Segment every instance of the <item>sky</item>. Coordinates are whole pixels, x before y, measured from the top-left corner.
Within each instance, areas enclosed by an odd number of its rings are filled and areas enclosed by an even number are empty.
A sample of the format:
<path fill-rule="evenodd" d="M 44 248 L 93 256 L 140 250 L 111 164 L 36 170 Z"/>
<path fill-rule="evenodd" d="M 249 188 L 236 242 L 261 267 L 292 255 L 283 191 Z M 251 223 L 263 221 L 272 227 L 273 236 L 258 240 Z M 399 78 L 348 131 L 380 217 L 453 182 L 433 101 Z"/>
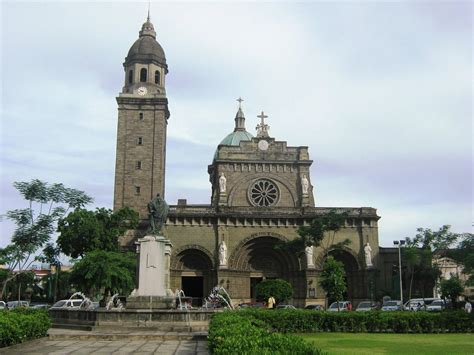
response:
<path fill-rule="evenodd" d="M 450 224 L 455 232 L 471 232 L 473 216 L 472 133 L 472 93 L 473 5 L 469 2 L 428 1 L 254 2 L 161 2 L 151 1 L 151 18 L 168 62 L 167 91 L 171 115 L 168 127 L 166 179 L 166 200 L 171 204 L 184 197 L 190 203 L 209 203 L 211 191 L 207 170 L 219 142 L 233 130 L 238 97 L 242 96 L 247 130 L 254 134 L 259 111 L 266 111 L 271 136 L 294 146 L 308 146 L 313 165 L 310 171 L 316 205 L 322 207 L 375 207 L 379 215 L 379 240 L 381 246 L 391 246 L 393 240 L 414 236 L 418 227 L 437 229 L 444 224 Z M 116 97 L 122 88 L 124 77 L 122 64 L 146 17 L 148 2 L 37 2 L 3 1 L 1 5 L 1 73 L 0 212 L 27 206 L 12 185 L 14 181 L 28 181 L 35 178 L 83 190 L 96 199 L 88 208 L 103 207 L 112 208 L 117 120 Z M 4 218 L 0 223 L 0 248 L 9 243 L 14 226 Z"/>

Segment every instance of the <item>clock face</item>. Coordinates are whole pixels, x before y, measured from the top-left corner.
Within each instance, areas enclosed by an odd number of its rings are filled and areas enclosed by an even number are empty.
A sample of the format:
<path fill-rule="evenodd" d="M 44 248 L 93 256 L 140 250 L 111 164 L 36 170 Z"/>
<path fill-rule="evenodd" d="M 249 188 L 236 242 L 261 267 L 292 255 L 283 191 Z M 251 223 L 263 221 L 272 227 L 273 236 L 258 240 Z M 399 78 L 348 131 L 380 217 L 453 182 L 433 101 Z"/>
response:
<path fill-rule="evenodd" d="M 140 87 L 137 89 L 137 93 L 142 96 L 146 95 L 147 94 L 147 90 L 146 87 Z"/>
<path fill-rule="evenodd" d="M 265 140 L 260 140 L 258 143 L 258 148 L 263 151 L 267 150 L 269 146 L 268 142 Z"/>

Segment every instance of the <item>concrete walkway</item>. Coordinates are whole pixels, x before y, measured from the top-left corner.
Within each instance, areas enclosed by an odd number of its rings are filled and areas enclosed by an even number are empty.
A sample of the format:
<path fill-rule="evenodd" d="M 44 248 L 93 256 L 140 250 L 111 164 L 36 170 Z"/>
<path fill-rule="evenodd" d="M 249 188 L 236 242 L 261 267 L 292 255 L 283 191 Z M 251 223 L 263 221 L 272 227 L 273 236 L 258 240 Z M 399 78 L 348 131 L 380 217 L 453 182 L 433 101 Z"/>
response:
<path fill-rule="evenodd" d="M 71 331 L 55 329 L 50 329 L 50 337 L 43 338 L 6 348 L 1 348 L 0 353 L 11 354 L 133 354 L 164 354 L 201 355 L 208 354 L 207 342 L 204 335 L 200 333 L 196 335 L 179 333 L 168 333 L 164 334 L 146 331 L 140 332 L 113 332 L 113 338 L 110 333 L 91 331 Z"/>

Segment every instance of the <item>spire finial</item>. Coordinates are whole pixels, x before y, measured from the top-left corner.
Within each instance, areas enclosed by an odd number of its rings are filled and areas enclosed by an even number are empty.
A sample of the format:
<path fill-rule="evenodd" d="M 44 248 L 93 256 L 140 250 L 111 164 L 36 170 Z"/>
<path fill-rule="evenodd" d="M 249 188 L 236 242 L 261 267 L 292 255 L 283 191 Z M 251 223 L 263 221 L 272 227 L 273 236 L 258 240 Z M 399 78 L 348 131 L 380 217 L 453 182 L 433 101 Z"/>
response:
<path fill-rule="evenodd" d="M 147 22 L 150 22 L 150 14 L 151 0 L 149 0 L 148 3 L 148 9 Z"/>
<path fill-rule="evenodd" d="M 239 109 L 241 109 L 241 103 L 244 101 L 240 96 L 236 101 L 240 102 L 239 103 Z"/>

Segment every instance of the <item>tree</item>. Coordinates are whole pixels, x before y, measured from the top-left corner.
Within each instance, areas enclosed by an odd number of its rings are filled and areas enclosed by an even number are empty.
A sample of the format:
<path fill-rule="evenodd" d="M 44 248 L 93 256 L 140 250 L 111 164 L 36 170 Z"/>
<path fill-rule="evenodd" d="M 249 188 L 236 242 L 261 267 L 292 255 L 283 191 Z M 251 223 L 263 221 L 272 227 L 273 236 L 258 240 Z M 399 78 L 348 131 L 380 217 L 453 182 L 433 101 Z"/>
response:
<path fill-rule="evenodd" d="M 285 301 L 292 297 L 293 291 L 291 284 L 286 281 L 282 279 L 274 279 L 270 280 L 265 280 L 261 282 L 256 286 L 256 292 L 258 301 L 266 301 L 270 296 L 274 297 L 277 303 Z"/>
<path fill-rule="evenodd" d="M 339 311 L 339 301 L 342 301 L 344 293 L 347 289 L 345 279 L 345 272 L 343 263 L 339 261 L 335 260 L 333 256 L 328 256 L 323 264 L 323 268 L 321 274 L 320 286 L 324 289 L 327 295 L 328 299 L 333 299 L 337 301 L 338 309 Z"/>
<path fill-rule="evenodd" d="M 474 286 L 474 234 L 470 233 L 465 233 L 461 235 L 461 240 L 455 249 L 451 251 L 448 255 L 458 262 L 463 266 L 463 273 L 469 277 L 466 283 L 470 286 Z"/>
<path fill-rule="evenodd" d="M 135 286 L 136 262 L 136 255 L 132 253 L 115 252 L 97 250 L 89 252 L 73 266 L 70 278 L 71 283 L 78 285 L 80 289 L 91 296 L 102 289 L 104 289 L 104 297 L 111 293 L 119 293 L 123 295 L 128 295 Z"/>
<path fill-rule="evenodd" d="M 443 298 L 445 299 L 447 298 L 451 300 L 453 306 L 453 308 L 456 303 L 457 298 L 463 293 L 464 289 L 462 282 L 458 277 L 454 276 L 449 279 L 443 279 L 440 284 L 440 292 Z"/>
<path fill-rule="evenodd" d="M 309 246 L 322 247 L 325 256 L 328 254 L 331 248 L 339 248 L 350 243 L 350 239 L 346 239 L 340 243 L 334 244 L 335 234 L 344 226 L 348 213 L 346 212 L 339 213 L 335 209 L 331 209 L 329 212 L 315 218 L 311 222 L 309 226 L 300 226 L 298 229 L 298 236 L 301 237 L 288 242 L 282 242 L 277 244 L 277 248 L 283 248 L 298 253 L 302 253 L 305 247 Z"/>
<path fill-rule="evenodd" d="M 406 247 L 402 249 L 405 262 L 408 266 L 410 280 L 409 287 L 409 299 L 411 299 L 413 286 L 415 282 L 421 287 L 423 297 L 427 290 L 432 290 L 441 274 L 439 267 L 436 263 L 433 263 L 433 256 L 440 251 L 445 251 L 452 247 L 459 239 L 461 235 L 450 231 L 450 225 L 444 225 L 436 231 L 429 229 L 418 228 L 417 233 L 414 238 L 406 238 Z"/>
<path fill-rule="evenodd" d="M 0 250 L 0 264 L 6 264 L 9 271 L 9 276 L 3 281 L 2 294 L 3 296 L 8 282 L 17 276 L 16 274 L 24 272 L 29 269 L 32 263 L 37 260 L 36 253 L 50 240 L 51 236 L 55 230 L 55 226 L 58 220 L 64 216 L 71 209 L 80 208 L 93 201 L 91 197 L 87 196 L 83 191 L 65 187 L 63 184 L 57 183 L 51 185 L 38 179 L 35 179 L 29 182 L 15 182 L 14 186 L 29 204 L 26 208 L 7 211 L 6 218 L 15 222 L 16 228 L 11 239 L 11 243 L 4 248 Z M 16 270 L 15 274 L 12 272 Z"/>
<path fill-rule="evenodd" d="M 65 254 L 74 258 L 84 256 L 87 252 L 95 250 L 112 251 L 119 251 L 119 247 L 118 238 L 125 233 L 126 230 L 137 228 L 139 221 L 139 216 L 137 212 L 127 207 L 115 211 L 103 208 L 99 208 L 94 211 L 90 211 L 83 209 L 78 209 L 70 213 L 66 218 L 62 219 L 58 222 L 58 229 L 59 235 L 57 241 L 60 250 Z"/>

